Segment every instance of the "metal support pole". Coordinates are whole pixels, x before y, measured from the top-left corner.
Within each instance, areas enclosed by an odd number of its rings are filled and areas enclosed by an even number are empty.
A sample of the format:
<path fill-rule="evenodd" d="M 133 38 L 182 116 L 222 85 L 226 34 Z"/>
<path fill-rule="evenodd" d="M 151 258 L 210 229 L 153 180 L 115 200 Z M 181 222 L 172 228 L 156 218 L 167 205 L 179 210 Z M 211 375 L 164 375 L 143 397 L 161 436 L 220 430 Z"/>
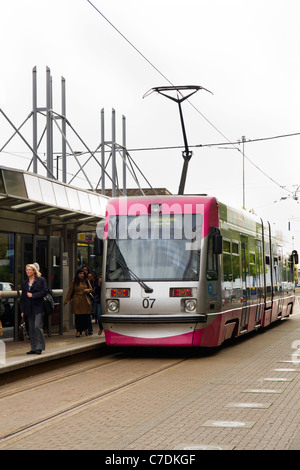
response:
<path fill-rule="evenodd" d="M 245 200 L 245 157 L 244 150 L 245 136 L 242 136 L 242 140 L 243 148 L 242 146 L 243 158 L 243 209 L 246 209 Z"/>
<path fill-rule="evenodd" d="M 48 226 L 47 245 L 47 284 L 50 289 L 52 289 L 51 281 L 52 269 L 52 262 L 51 249 L 52 245 L 51 230 L 51 226 L 52 225 Z M 51 315 L 48 316 L 47 333 L 50 338 L 52 332 L 51 331 Z"/>
<path fill-rule="evenodd" d="M 105 195 L 105 134 L 104 115 L 104 108 L 102 108 L 101 111 L 101 174 L 102 172 L 101 182 L 102 194 Z"/>
<path fill-rule="evenodd" d="M 18 265 L 20 244 L 17 242 L 20 240 L 20 236 L 17 232 L 14 235 L 14 282 L 15 290 L 17 290 L 18 294 L 18 298 L 14 298 L 14 340 L 18 342 L 19 324 L 19 311 L 18 307 L 19 303 L 19 296 L 18 275 L 18 270 L 19 266 Z"/>
<path fill-rule="evenodd" d="M 60 238 L 60 289 L 63 289 L 63 265 L 62 258 L 63 260 L 64 243 L 64 239 L 62 238 Z M 59 334 L 62 335 L 63 335 L 63 299 L 61 295 L 59 298 Z"/>
<path fill-rule="evenodd" d="M 66 183 L 67 179 L 67 174 L 66 153 L 66 101 L 65 84 L 65 80 L 63 76 L 61 79 L 61 92 L 62 100 L 61 104 L 62 108 L 62 179 L 63 183 Z M 57 165 L 58 167 L 58 162 Z"/>
<path fill-rule="evenodd" d="M 183 166 L 180 183 L 178 193 L 179 195 L 183 195 L 185 186 L 186 179 L 188 168 L 189 162 L 193 154 L 193 152 L 189 150 L 186 134 L 183 116 L 182 112 L 181 103 L 182 102 L 178 101 L 179 111 L 181 124 L 183 135 L 185 149 L 182 153 L 182 154 L 184 161 Z"/>
<path fill-rule="evenodd" d="M 53 175 L 53 168 L 54 164 L 53 157 L 53 120 L 52 116 L 53 104 L 52 82 L 52 77 L 50 74 L 50 108 L 49 112 L 50 122 L 50 171 Z"/>
<path fill-rule="evenodd" d="M 51 114 L 52 104 L 51 81 L 50 69 L 46 66 L 46 104 L 47 138 L 47 177 L 51 178 L 51 176 L 53 173 L 53 162 L 52 141 L 52 121 Z"/>
<path fill-rule="evenodd" d="M 115 111 L 116 110 L 112 109 L 112 197 L 116 197 L 116 180 L 117 182 L 116 175 L 116 136 L 115 117 Z"/>
<path fill-rule="evenodd" d="M 122 117 L 122 140 L 123 152 L 122 150 L 123 156 L 123 193 L 125 197 L 127 193 L 126 170 L 127 172 L 126 159 L 127 154 L 126 149 L 126 119 L 124 115 Z"/>
<path fill-rule="evenodd" d="M 181 102 L 178 102 L 179 111 L 181 124 L 183 135 L 185 149 L 183 153 L 184 158 L 188 158 L 190 159 L 192 155 L 192 151 L 189 150 L 186 133 L 183 116 L 181 104 Z"/>
<path fill-rule="evenodd" d="M 37 76 L 36 67 L 34 67 L 33 70 L 33 78 L 32 87 L 33 97 L 32 95 L 33 103 L 33 144 L 32 146 L 34 151 L 33 156 L 33 172 L 37 174 L 37 156 L 36 158 L 37 150 Z"/>

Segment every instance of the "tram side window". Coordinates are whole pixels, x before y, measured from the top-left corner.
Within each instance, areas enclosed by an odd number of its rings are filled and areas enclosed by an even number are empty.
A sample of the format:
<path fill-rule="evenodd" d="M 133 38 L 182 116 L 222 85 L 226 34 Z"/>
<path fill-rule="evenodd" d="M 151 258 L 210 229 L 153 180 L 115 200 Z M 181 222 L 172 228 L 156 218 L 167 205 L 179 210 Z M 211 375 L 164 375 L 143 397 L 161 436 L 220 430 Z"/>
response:
<path fill-rule="evenodd" d="M 256 295 L 256 260 L 255 253 L 251 252 L 249 254 L 249 272 L 250 280 L 249 278 L 250 283 L 249 288 L 250 286 L 250 294 L 252 297 Z"/>
<path fill-rule="evenodd" d="M 291 262 L 287 255 L 286 257 L 285 255 L 283 262 L 283 276 L 282 274 L 283 286 L 284 292 L 288 292 L 293 286 L 293 271 Z"/>
<path fill-rule="evenodd" d="M 223 253 L 230 253 L 231 251 L 230 245 L 230 241 L 228 241 L 223 239 Z"/>
<path fill-rule="evenodd" d="M 285 257 L 283 260 L 282 276 L 283 284 L 283 291 L 286 292 L 287 290 L 287 261 Z"/>
<path fill-rule="evenodd" d="M 232 274 L 231 253 L 231 242 L 223 239 L 223 274 L 224 290 L 225 300 L 229 301 L 231 300 L 232 292 Z"/>
<path fill-rule="evenodd" d="M 236 242 L 232 242 L 232 253 L 238 255 L 239 255 L 239 244 Z"/>
<path fill-rule="evenodd" d="M 267 294 L 271 294 L 272 289 L 271 288 L 271 275 L 270 262 L 270 258 L 271 257 L 267 256 L 265 258 L 265 264 L 266 278 L 266 282 Z"/>
<path fill-rule="evenodd" d="M 263 286 L 264 282 L 263 281 L 263 269 L 262 262 L 263 264 L 262 250 L 262 246 L 260 241 L 256 241 L 256 263 L 257 283 L 257 292 L 259 296 L 263 296 Z"/>
<path fill-rule="evenodd" d="M 242 279 L 241 272 L 240 259 L 239 244 L 236 242 L 232 242 L 232 269 L 233 285 L 234 297 L 236 298 L 241 297 L 242 293 Z"/>
<path fill-rule="evenodd" d="M 232 273 L 231 258 L 231 254 L 230 241 L 224 240 L 223 241 L 223 266 L 224 282 L 232 282 Z"/>
<path fill-rule="evenodd" d="M 227 241 L 223 239 L 223 280 L 224 284 L 225 300 L 236 299 L 240 298 L 242 294 L 242 280 L 241 271 L 240 254 L 239 243 L 232 241 Z"/>
<path fill-rule="evenodd" d="M 277 275 L 278 281 L 278 289 L 281 293 L 282 289 L 282 278 L 283 274 L 282 271 L 283 269 L 282 256 L 279 255 L 278 258 L 278 271 L 277 269 L 278 277 Z"/>
<path fill-rule="evenodd" d="M 274 259 L 273 264 L 274 262 L 273 271 L 273 279 L 274 289 L 277 293 L 278 289 L 278 259 L 277 255 Z"/>
<path fill-rule="evenodd" d="M 217 280 L 218 278 L 217 257 L 218 256 L 214 253 L 213 246 L 213 237 L 210 237 L 209 240 L 208 244 L 207 265 L 207 272 L 206 274 L 207 280 Z"/>

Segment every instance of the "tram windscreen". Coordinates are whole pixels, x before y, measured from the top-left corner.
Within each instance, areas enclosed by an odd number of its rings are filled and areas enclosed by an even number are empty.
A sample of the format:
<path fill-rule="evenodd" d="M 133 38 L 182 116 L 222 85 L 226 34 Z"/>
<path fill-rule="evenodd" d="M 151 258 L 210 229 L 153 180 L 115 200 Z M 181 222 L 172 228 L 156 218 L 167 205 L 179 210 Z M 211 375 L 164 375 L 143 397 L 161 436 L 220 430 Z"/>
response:
<path fill-rule="evenodd" d="M 199 275 L 202 223 L 203 216 L 199 214 L 169 215 L 160 214 L 154 216 L 149 214 L 133 216 L 111 216 L 109 223 L 107 256 L 106 275 L 106 281 L 132 281 L 137 278 L 142 281 L 159 280 L 164 281 L 199 280 Z"/>

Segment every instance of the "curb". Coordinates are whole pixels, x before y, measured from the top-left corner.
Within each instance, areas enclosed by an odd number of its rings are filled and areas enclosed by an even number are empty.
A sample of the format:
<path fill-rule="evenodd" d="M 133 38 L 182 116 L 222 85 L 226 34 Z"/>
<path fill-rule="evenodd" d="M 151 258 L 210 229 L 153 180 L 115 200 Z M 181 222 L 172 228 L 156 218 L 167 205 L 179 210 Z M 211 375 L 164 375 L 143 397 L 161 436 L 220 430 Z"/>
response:
<path fill-rule="evenodd" d="M 49 362 L 66 357 L 75 355 L 90 351 L 94 349 L 99 349 L 106 346 L 105 341 L 95 341 L 84 344 L 80 344 L 64 345 L 63 347 L 57 346 L 49 347 L 39 355 L 26 355 L 26 352 L 20 354 L 20 355 L 8 357 L 4 360 L 4 364 L 0 364 L 0 375 L 10 372 L 21 369 Z"/>

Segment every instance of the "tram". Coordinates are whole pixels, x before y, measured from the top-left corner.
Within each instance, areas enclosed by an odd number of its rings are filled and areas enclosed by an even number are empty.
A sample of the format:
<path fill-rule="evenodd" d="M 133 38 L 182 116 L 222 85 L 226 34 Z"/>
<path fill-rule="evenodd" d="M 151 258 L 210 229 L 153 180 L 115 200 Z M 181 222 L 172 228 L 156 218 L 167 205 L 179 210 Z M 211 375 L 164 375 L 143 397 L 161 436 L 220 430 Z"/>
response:
<path fill-rule="evenodd" d="M 104 230 L 102 288 L 102 321 L 105 333 L 106 344 L 110 346 L 217 347 L 227 340 L 235 338 L 255 330 L 263 329 L 272 323 L 292 314 L 295 301 L 294 267 L 298 262 L 298 255 L 280 233 L 275 232 L 271 224 L 243 211 L 236 210 L 207 195 L 158 196 L 113 198 L 108 201 Z"/>

